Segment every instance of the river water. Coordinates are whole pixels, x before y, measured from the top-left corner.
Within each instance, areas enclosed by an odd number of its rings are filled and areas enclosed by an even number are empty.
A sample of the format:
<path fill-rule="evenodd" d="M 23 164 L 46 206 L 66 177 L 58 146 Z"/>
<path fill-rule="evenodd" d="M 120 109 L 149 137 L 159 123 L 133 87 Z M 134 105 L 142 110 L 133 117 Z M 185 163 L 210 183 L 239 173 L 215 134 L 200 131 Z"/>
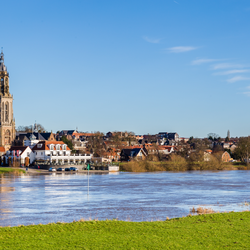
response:
<path fill-rule="evenodd" d="M 250 208 L 246 202 L 250 202 L 250 171 L 228 171 L 210 172 L 191 171 L 178 173 L 168 172 L 140 173 L 129 173 L 89 174 L 89 196 L 88 193 L 88 178 L 86 174 L 54 173 L 43 175 L 23 175 L 19 176 L 9 175 L 0 175 L 0 226 L 10 226 L 57 222 L 71 222 L 75 220 L 86 219 L 84 220 L 95 219 L 101 220 L 118 218 L 119 220 L 138 221 L 165 220 L 167 216 L 168 218 L 187 216 L 190 212 L 191 208 L 200 206 L 212 209 L 216 211 L 242 211 Z"/>

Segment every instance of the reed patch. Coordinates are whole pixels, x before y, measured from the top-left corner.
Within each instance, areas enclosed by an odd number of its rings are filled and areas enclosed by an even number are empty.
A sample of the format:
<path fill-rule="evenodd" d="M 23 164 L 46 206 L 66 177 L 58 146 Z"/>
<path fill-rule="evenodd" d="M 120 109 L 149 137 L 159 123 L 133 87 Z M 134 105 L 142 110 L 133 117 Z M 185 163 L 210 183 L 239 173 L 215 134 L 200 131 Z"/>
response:
<path fill-rule="evenodd" d="M 191 209 L 190 210 L 191 213 L 194 214 L 202 215 L 204 214 L 208 214 L 217 213 L 211 208 L 209 208 L 201 207 L 200 206 L 196 208 L 194 207 Z"/>

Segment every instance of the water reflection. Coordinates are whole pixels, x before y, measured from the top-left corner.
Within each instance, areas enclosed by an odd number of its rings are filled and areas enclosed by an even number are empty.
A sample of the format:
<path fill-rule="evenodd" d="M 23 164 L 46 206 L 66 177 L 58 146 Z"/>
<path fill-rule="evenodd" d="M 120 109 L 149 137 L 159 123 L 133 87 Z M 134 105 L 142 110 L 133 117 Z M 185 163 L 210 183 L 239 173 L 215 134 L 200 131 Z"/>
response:
<path fill-rule="evenodd" d="M 196 207 L 200 205 L 211 208 L 216 211 L 239 211 L 248 209 L 244 202 L 250 200 L 249 194 L 250 184 L 249 177 L 250 171 L 194 172 L 176 173 L 167 172 L 153 173 L 110 173 L 90 174 L 88 177 L 87 173 L 52 173 L 44 175 L 6 176 L 0 178 L 0 225 L 3 226 L 9 225 L 46 223 L 60 221 L 69 222 L 75 220 L 92 218 L 105 219 L 117 218 L 123 220 L 131 220 L 135 221 L 164 219 L 168 216 L 168 218 L 186 216 L 192 207 Z M 89 177 L 89 195 L 87 194 L 88 186 L 88 179 Z"/>
<path fill-rule="evenodd" d="M 4 187 L 0 186 L 0 193 L 3 193 L 15 191 L 15 188 L 13 187 L 6 187 L 2 186 Z"/>

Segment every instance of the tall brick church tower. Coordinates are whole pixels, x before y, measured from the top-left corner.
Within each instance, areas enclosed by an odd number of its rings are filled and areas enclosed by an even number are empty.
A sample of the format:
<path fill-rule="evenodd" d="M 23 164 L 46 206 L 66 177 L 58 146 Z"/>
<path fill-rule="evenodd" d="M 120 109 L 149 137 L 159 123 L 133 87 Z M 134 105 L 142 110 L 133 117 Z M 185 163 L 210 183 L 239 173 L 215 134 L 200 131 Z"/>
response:
<path fill-rule="evenodd" d="M 0 146 L 4 146 L 7 151 L 11 146 L 15 138 L 15 121 L 13 117 L 13 97 L 9 92 L 9 74 L 5 65 L 4 64 L 4 56 L 3 51 L 1 51 L 0 60 L 0 92 Z"/>

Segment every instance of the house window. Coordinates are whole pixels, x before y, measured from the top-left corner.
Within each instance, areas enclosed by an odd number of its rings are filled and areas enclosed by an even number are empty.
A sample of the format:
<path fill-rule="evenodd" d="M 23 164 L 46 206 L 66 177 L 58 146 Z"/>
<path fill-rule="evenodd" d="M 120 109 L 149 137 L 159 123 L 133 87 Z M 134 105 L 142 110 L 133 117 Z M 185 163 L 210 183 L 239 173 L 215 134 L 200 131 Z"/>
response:
<path fill-rule="evenodd" d="M 40 148 L 42 147 L 42 144 L 38 144 L 37 147 Z"/>
<path fill-rule="evenodd" d="M 43 155 L 43 152 L 41 152 L 41 155 Z"/>
<path fill-rule="evenodd" d="M 30 154 L 31 153 L 27 152 L 27 156 L 30 156 Z"/>

